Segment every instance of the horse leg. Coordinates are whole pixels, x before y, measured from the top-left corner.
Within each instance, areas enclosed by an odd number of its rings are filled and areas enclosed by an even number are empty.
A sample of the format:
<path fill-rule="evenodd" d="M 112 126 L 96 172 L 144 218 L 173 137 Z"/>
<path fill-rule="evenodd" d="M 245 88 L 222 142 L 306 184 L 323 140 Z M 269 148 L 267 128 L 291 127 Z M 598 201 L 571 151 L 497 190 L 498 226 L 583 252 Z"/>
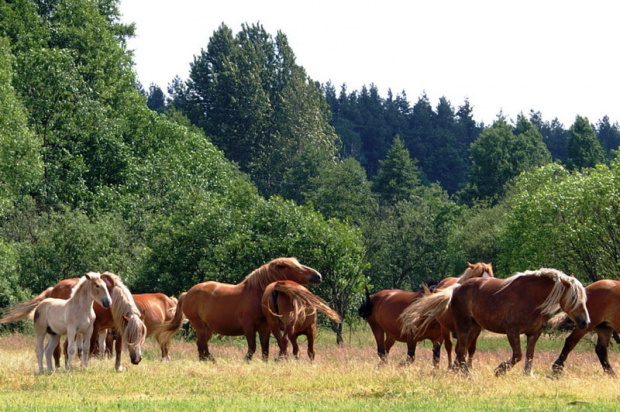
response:
<path fill-rule="evenodd" d="M 563 371 L 564 367 L 564 363 L 570 353 L 582 338 L 587 333 L 588 329 L 584 330 L 579 329 L 575 328 L 571 333 L 565 340 L 565 343 L 561 352 L 559 356 L 552 366 L 552 369 L 554 376 L 559 376 Z"/>
<path fill-rule="evenodd" d="M 608 359 L 608 346 L 609 346 L 613 330 L 609 327 L 605 326 L 606 327 L 600 327 L 596 329 L 598 337 L 596 346 L 595 351 L 603 368 L 604 371 L 611 376 L 615 376 L 615 373 Z"/>
<path fill-rule="evenodd" d="M 121 363 L 122 351 L 122 336 L 119 334 L 116 338 L 114 346 L 115 348 L 115 370 L 118 372 L 122 372 L 124 369 Z"/>
<path fill-rule="evenodd" d="M 44 342 L 46 333 L 45 332 L 43 333 L 37 333 L 36 340 L 36 345 L 35 352 L 36 352 L 39 369 L 39 374 L 44 374 L 43 362 L 44 346 Z"/>
<path fill-rule="evenodd" d="M 532 365 L 534 356 L 535 348 L 536 343 L 542 333 L 542 329 L 534 334 L 527 336 L 526 359 L 525 361 L 524 372 L 525 375 L 532 376 Z"/>
<path fill-rule="evenodd" d="M 76 345 L 76 333 L 75 328 L 68 328 L 67 333 L 67 345 L 66 364 L 65 366 L 66 370 L 71 370 L 72 359 L 75 354 L 77 350 Z"/>
<path fill-rule="evenodd" d="M 248 350 L 245 356 L 245 360 L 249 362 L 250 361 L 251 361 L 256 350 L 256 332 L 254 331 L 246 331 L 245 334 L 248 346 Z"/>
<path fill-rule="evenodd" d="M 436 368 L 439 366 L 440 360 L 441 347 L 442 343 L 442 339 L 441 338 L 433 342 L 432 357 L 433 355 L 433 367 Z"/>
<path fill-rule="evenodd" d="M 88 366 L 90 354 L 91 344 L 91 338 L 96 337 L 93 332 L 93 330 L 89 328 L 87 331 L 81 334 L 82 348 L 82 366 Z"/>
<path fill-rule="evenodd" d="M 453 345 L 450 331 L 446 328 L 442 328 L 442 333 L 444 344 L 445 350 L 447 355 L 448 363 L 448 369 L 451 369 L 453 367 L 452 362 L 452 353 Z"/>
<path fill-rule="evenodd" d="M 294 358 L 297 360 L 299 360 L 299 346 L 297 340 L 297 339 L 299 335 L 295 334 L 293 334 L 289 339 L 291 343 Z"/>
<path fill-rule="evenodd" d="M 162 357 L 161 356 L 161 361 L 170 361 L 171 359 L 169 355 L 169 350 L 170 340 L 163 342 L 165 341 L 159 340 L 161 339 L 161 335 L 157 335 L 157 340 L 160 346 Z"/>
<path fill-rule="evenodd" d="M 471 369 L 473 364 L 473 358 L 476 350 L 477 344 L 477 340 L 481 332 L 481 329 L 478 329 L 470 343 L 468 349 L 468 361 L 467 359 L 468 368 Z"/>
<path fill-rule="evenodd" d="M 382 364 L 387 363 L 387 357 L 389 350 L 386 350 L 385 339 L 385 333 L 380 327 L 376 326 L 371 326 L 372 331 L 377 345 L 377 353 L 380 358 Z"/>
<path fill-rule="evenodd" d="M 501 363 L 496 367 L 495 372 L 495 376 L 499 376 L 504 374 L 508 371 L 517 363 L 522 359 L 522 351 L 520 345 L 520 336 L 518 331 L 511 331 L 507 332 L 507 336 L 508 340 L 513 352 L 512 357 L 507 361 Z"/>
<path fill-rule="evenodd" d="M 469 375 L 469 366 L 465 359 L 465 355 L 469 348 L 480 333 L 481 327 L 474 323 L 473 319 L 469 317 L 464 317 L 457 325 L 456 335 L 457 337 L 457 342 L 455 350 L 455 363 L 453 368 Z"/>
<path fill-rule="evenodd" d="M 317 331 L 317 329 L 316 324 L 313 324 L 309 329 L 306 334 L 307 338 L 308 349 L 307 350 L 310 361 L 314 361 L 315 356 L 314 343 Z"/>
<path fill-rule="evenodd" d="M 258 332 L 259 336 L 259 340 L 261 348 L 262 358 L 263 361 L 268 361 L 269 355 L 269 344 L 270 332 L 271 331 L 268 330 L 264 331 L 260 331 Z"/>
<path fill-rule="evenodd" d="M 409 336 L 406 343 L 407 345 L 407 355 L 404 361 L 400 362 L 400 366 L 406 366 L 412 364 L 415 360 L 415 355 L 417 344 L 417 340 L 410 336 Z M 386 346 L 387 347 L 391 348 L 395 342 L 395 338 L 391 336 L 388 336 Z M 389 354 L 389 349 L 387 349 L 387 350 Z"/>
<path fill-rule="evenodd" d="M 278 355 L 275 360 L 278 361 L 287 359 L 287 350 L 288 344 L 287 337 L 286 333 L 281 330 L 279 320 L 277 324 L 272 325 L 271 329 L 274 336 L 277 342 L 280 351 Z"/>
<path fill-rule="evenodd" d="M 60 338 L 60 336 L 56 334 L 50 334 L 50 337 L 47 346 L 45 347 L 45 351 L 47 367 L 48 371 L 51 372 L 54 370 L 52 366 L 52 363 L 53 353 L 55 349 L 58 345 Z"/>
<path fill-rule="evenodd" d="M 96 339 L 97 345 L 97 352 L 99 357 L 102 358 L 104 357 L 107 349 L 107 342 L 106 342 L 108 331 L 107 329 L 104 329 L 95 334 L 94 331 L 91 340 L 91 348 L 94 353 L 95 345 L 92 344 L 94 339 Z"/>
<path fill-rule="evenodd" d="M 201 321 L 197 322 L 191 322 L 196 332 L 197 339 L 196 342 L 198 353 L 199 360 L 206 360 L 215 361 L 212 355 L 209 353 L 208 342 L 211 338 L 213 333 L 211 329 L 207 327 L 207 325 Z"/>
<path fill-rule="evenodd" d="M 56 369 L 60 369 L 60 359 L 62 352 L 61 344 L 60 343 L 60 339 L 59 342 L 54 350 L 53 355 L 53 356 L 55 363 Z M 65 352 L 66 354 L 66 349 Z"/>

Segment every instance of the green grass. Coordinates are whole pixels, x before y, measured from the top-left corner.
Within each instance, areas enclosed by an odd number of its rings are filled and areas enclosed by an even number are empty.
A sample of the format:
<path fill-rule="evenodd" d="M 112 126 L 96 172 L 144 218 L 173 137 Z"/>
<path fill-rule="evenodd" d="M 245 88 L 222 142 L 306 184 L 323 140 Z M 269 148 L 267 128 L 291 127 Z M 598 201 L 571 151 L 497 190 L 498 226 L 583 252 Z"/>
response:
<path fill-rule="evenodd" d="M 217 363 L 198 362 L 194 342 L 173 341 L 172 362 L 161 363 L 156 345 L 148 340 L 142 364 L 130 366 L 125 353 L 122 361 L 127 370 L 121 373 L 114 372 L 113 360 L 92 359 L 88 368 L 75 367 L 71 372 L 61 371 L 48 375 L 37 375 L 33 336 L 9 335 L 0 337 L 0 410 L 133 410 L 204 410 L 263 411 L 286 410 L 302 411 L 471 410 L 568 410 L 572 411 L 620 409 L 617 379 L 609 377 L 602 372 L 590 342 L 581 343 L 568 360 L 564 376 L 559 379 L 550 379 L 550 367 L 563 343 L 563 339 L 542 338 L 534 362 L 535 377 L 522 376 L 522 363 L 502 378 L 494 377 L 493 370 L 497 364 L 510 356 L 506 337 L 484 334 L 479 343 L 473 372 L 469 378 L 446 371 L 445 351 L 440 369 L 432 369 L 429 344 L 419 345 L 416 362 L 412 366 L 404 368 L 397 366 L 405 353 L 404 345 L 397 343 L 392 351 L 390 365 L 379 367 L 370 331 L 362 330 L 345 334 L 346 344 L 340 348 L 335 345 L 333 332 L 322 330 L 317 345 L 317 360 L 310 364 L 304 353 L 301 362 L 244 362 L 245 346 L 243 339 L 235 338 L 214 339 L 212 349 Z M 615 349 L 609 354 L 612 365 L 620 367 L 620 357 Z M 276 350 L 272 342 L 272 356 Z"/>

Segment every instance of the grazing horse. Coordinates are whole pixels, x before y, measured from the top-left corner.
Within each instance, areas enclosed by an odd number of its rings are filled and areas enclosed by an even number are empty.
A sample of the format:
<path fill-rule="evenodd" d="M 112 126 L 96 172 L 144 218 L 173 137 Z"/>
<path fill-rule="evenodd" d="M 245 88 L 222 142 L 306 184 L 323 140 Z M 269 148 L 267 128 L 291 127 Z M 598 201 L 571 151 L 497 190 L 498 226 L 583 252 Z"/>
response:
<path fill-rule="evenodd" d="M 44 342 L 46 334 L 51 335 L 45 350 L 48 371 L 53 372 L 52 357 L 54 350 L 58 344 L 61 335 L 67 335 L 68 344 L 66 370 L 71 370 L 71 361 L 76 350 L 76 339 L 80 340 L 77 345 L 83 348 L 81 360 L 82 366 L 87 366 L 89 353 L 90 339 L 93 332 L 95 317 L 93 302 L 97 301 L 104 307 L 110 307 L 112 300 L 105 283 L 101 279 L 100 274 L 96 272 L 90 272 L 79 279 L 78 283 L 73 288 L 69 299 L 46 298 L 39 303 L 34 312 L 34 328 L 36 336 L 36 352 L 40 374 L 44 374 L 43 362 Z"/>
<path fill-rule="evenodd" d="M 407 358 L 401 364 L 405 365 L 414 362 L 417 342 L 427 339 L 433 343 L 433 365 L 437 366 L 439 362 L 441 345 L 444 341 L 448 359 L 448 365 L 452 362 L 451 358 L 452 344 L 449 331 L 444 333 L 439 323 L 435 322 L 428 327 L 424 332 L 416 336 L 401 331 L 402 325 L 399 317 L 410 304 L 425 295 L 422 291 L 412 292 L 400 290 L 381 290 L 371 296 L 366 292 L 366 299 L 358 310 L 358 314 L 368 322 L 376 341 L 378 355 L 382 363 L 386 363 L 390 349 L 396 341 L 407 343 Z M 443 288 L 460 281 L 462 282 L 473 277 L 494 276 L 491 264 L 484 263 L 468 264 L 468 267 L 460 277 L 451 277 L 443 279 L 434 289 Z"/>
<path fill-rule="evenodd" d="M 565 343 L 560 355 L 553 365 L 553 371 L 555 375 L 560 375 L 563 370 L 565 361 L 570 353 L 581 339 L 589 332 L 594 330 L 598 336 L 595 352 L 597 355 L 604 371 L 610 375 L 615 376 L 615 373 L 608 359 L 608 349 L 613 331 L 620 331 L 620 281 L 614 280 L 600 280 L 589 285 L 585 288 L 587 295 L 587 307 L 591 322 L 587 328 L 583 329 L 575 328 L 566 339 Z M 560 324 L 569 320 L 565 314 L 560 321 Z"/>
<path fill-rule="evenodd" d="M 520 343 L 520 334 L 526 334 L 527 340 L 526 358 L 524 373 L 530 376 L 536 341 L 540 337 L 544 325 L 559 306 L 583 330 L 589 325 L 590 320 L 586 306 L 586 290 L 577 279 L 558 270 L 543 268 L 536 271 L 529 271 L 518 273 L 507 279 L 487 278 L 475 278 L 435 292 L 420 299 L 409 307 L 404 329 L 413 333 L 419 328 L 423 329 L 440 316 L 449 307 L 454 318 L 457 339 L 456 354 L 456 362 L 464 373 L 469 373 L 469 365 L 465 361 L 465 352 L 474 344 L 481 330 L 486 329 L 494 333 L 506 334 L 513 352 L 511 359 L 500 364 L 495 370 L 496 376 L 504 374 L 523 358 Z"/>
<path fill-rule="evenodd" d="M 287 359 L 287 353 L 288 339 L 292 343 L 294 357 L 299 360 L 299 347 L 297 343 L 297 336 L 306 335 L 308 347 L 307 352 L 311 361 L 315 359 L 314 342 L 317 331 L 317 311 L 321 312 L 337 323 L 341 323 L 341 318 L 336 311 L 330 308 L 324 300 L 310 292 L 307 288 L 289 280 L 284 280 L 270 283 L 265 290 L 262 299 L 262 310 L 272 333 L 278 342 L 280 353 L 276 360 Z"/>
<path fill-rule="evenodd" d="M 184 314 L 196 331 L 199 360 L 214 360 L 208 349 L 208 342 L 214 333 L 229 336 L 245 335 L 248 345 L 246 360 L 251 360 L 256 350 L 256 333 L 258 332 L 264 361 L 268 358 L 270 330 L 261 307 L 262 296 L 267 285 L 278 280 L 292 280 L 300 284 L 319 284 L 322 279 L 320 272 L 300 264 L 296 258 L 277 258 L 253 271 L 241 283 L 234 285 L 211 281 L 200 283 L 195 285 L 179 297 L 175 315 L 169 326 L 165 327 L 163 334 L 171 336 L 180 328 Z"/>

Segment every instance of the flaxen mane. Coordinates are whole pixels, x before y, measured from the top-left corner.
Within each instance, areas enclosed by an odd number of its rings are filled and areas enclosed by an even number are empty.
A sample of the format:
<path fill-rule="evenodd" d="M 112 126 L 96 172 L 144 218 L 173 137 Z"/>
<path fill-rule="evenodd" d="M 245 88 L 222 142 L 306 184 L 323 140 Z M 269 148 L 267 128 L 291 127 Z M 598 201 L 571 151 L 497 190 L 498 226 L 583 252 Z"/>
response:
<path fill-rule="evenodd" d="M 279 265 L 284 264 L 291 266 L 301 267 L 301 264 L 294 258 L 279 258 L 275 260 L 263 265 L 247 275 L 244 281 L 248 284 L 250 288 L 263 290 L 272 282 L 286 279 L 286 277 L 277 269 Z"/>
<path fill-rule="evenodd" d="M 542 268 L 534 271 L 528 271 L 517 273 L 509 278 L 507 278 L 502 286 L 496 293 L 499 293 L 511 285 L 514 281 L 525 276 L 532 276 L 547 277 L 554 282 L 554 286 L 544 302 L 539 306 L 543 315 L 551 315 L 557 310 L 563 298 L 567 300 L 569 311 L 576 308 L 580 304 L 586 301 L 586 292 L 582 285 L 575 277 L 569 276 L 557 269 L 546 268 Z M 566 290 L 566 284 L 570 286 Z"/>
<path fill-rule="evenodd" d="M 468 263 L 468 267 L 465 271 L 459 278 L 458 283 L 462 284 L 463 283 L 468 280 L 475 277 L 483 277 L 485 273 L 490 277 L 494 277 L 492 265 L 488 263 L 479 262 L 475 264 Z"/>
<path fill-rule="evenodd" d="M 113 280 L 115 286 L 112 290 L 112 305 L 111 309 L 114 323 L 123 339 L 129 346 L 135 346 L 140 345 L 145 341 L 146 335 L 146 327 L 141 319 L 141 313 L 137 307 L 130 291 L 124 284 L 119 276 L 109 272 L 105 272 L 101 276 L 106 276 Z"/>
<path fill-rule="evenodd" d="M 294 323 L 303 323 L 307 317 L 316 314 L 317 310 L 321 312 L 337 323 L 341 323 L 341 318 L 339 314 L 327 305 L 325 301 L 307 290 L 300 287 L 294 288 L 287 285 L 278 284 L 274 287 L 273 302 L 275 307 L 277 307 L 277 292 L 287 294 L 293 305 L 293 318 L 297 321 Z M 268 307 L 269 312 L 274 316 L 281 318 L 283 317 L 281 314 L 275 313 Z"/>

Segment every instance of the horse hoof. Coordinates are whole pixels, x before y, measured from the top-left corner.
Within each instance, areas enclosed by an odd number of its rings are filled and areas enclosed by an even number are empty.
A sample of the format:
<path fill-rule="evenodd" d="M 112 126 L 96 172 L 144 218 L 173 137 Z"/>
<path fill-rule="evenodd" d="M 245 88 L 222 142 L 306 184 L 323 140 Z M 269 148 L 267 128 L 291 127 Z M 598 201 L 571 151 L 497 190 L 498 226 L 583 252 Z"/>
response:
<path fill-rule="evenodd" d="M 122 366 L 118 366 L 120 367 L 116 368 L 116 372 L 118 373 L 122 373 L 124 371 L 124 367 Z"/>

